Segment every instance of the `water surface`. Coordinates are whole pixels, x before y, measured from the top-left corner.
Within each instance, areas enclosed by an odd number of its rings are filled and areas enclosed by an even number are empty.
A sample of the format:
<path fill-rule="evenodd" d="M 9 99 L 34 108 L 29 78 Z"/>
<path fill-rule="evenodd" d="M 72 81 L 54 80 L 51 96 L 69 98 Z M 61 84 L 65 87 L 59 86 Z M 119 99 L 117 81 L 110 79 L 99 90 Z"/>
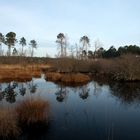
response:
<path fill-rule="evenodd" d="M 8 83 L 0 83 L 0 105 L 9 105 L 13 106 L 25 98 L 34 96 L 41 97 L 46 100 L 50 103 L 51 116 L 51 120 L 48 128 L 47 129 L 35 132 L 25 131 L 19 139 L 26 140 L 65 140 L 78 139 L 83 140 L 87 139 L 104 140 L 140 140 L 140 83 L 119 83 L 103 84 L 93 81 L 84 86 L 72 87 L 65 86 L 60 84 L 58 85 L 52 82 L 47 81 L 42 78 L 38 79 L 33 79 L 32 81 L 23 83 L 12 82 Z"/>

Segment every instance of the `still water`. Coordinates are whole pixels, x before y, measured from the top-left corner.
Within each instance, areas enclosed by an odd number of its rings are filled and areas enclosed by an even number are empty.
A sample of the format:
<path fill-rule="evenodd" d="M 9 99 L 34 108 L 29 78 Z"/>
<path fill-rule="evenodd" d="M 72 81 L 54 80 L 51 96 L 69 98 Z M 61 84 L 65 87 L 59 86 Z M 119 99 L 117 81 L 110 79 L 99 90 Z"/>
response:
<path fill-rule="evenodd" d="M 93 81 L 83 86 L 72 87 L 59 84 L 59 85 L 52 82 L 47 81 L 42 78 L 37 79 L 33 79 L 32 81 L 23 83 L 18 82 L 0 83 L 0 105 L 9 105 L 13 106 L 22 100 L 28 97 L 34 96 L 41 97 L 46 100 L 50 102 L 51 120 L 48 128 L 44 130 L 34 132 L 26 131 L 21 135 L 20 140 L 65 140 L 78 139 L 83 140 L 87 139 L 92 140 L 92 139 L 97 140 L 140 140 L 140 83 L 114 83 L 108 84 L 100 83 Z"/>

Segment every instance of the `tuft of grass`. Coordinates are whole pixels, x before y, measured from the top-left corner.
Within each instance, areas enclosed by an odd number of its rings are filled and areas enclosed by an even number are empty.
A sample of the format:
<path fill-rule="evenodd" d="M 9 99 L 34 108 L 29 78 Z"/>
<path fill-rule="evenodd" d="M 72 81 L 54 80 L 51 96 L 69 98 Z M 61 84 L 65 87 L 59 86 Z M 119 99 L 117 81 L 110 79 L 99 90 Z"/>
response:
<path fill-rule="evenodd" d="M 90 81 L 90 77 L 88 75 L 80 73 L 65 73 L 67 74 L 61 73 L 57 73 L 51 72 L 46 74 L 47 80 L 56 81 L 57 83 L 57 81 L 65 83 L 85 83 Z"/>
<path fill-rule="evenodd" d="M 37 124 L 41 124 L 48 123 L 49 119 L 49 103 L 40 98 L 34 98 L 30 99 L 27 99 L 23 101 L 19 104 L 17 105 L 16 110 L 19 121 L 21 124 L 29 126 L 32 125 Z"/>
<path fill-rule="evenodd" d="M 47 80 L 56 81 L 60 81 L 62 77 L 62 74 L 53 72 L 49 72 L 46 74 L 46 78 Z"/>
<path fill-rule="evenodd" d="M 62 82 L 71 83 L 84 83 L 90 81 L 90 80 L 89 76 L 84 74 L 78 73 L 76 74 L 65 74 L 63 75 L 61 80 Z"/>
<path fill-rule="evenodd" d="M 14 112 L 13 113 L 13 109 L 7 108 L 0 108 L 0 139 L 8 139 L 17 138 L 19 136 L 20 132 L 20 130 L 17 125 L 17 118 Z"/>

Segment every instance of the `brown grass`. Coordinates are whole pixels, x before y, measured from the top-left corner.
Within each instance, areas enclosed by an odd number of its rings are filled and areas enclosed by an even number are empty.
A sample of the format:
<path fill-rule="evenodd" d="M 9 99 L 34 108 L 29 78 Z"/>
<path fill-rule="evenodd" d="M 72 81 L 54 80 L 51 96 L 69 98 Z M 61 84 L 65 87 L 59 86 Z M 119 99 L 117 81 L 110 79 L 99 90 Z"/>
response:
<path fill-rule="evenodd" d="M 46 75 L 47 80 L 56 81 L 61 81 L 62 75 L 63 74 L 52 72 L 48 72 Z"/>
<path fill-rule="evenodd" d="M 78 73 L 76 74 L 64 74 L 61 79 L 62 82 L 71 83 L 82 83 L 90 81 L 90 80 L 89 76 L 84 74 Z"/>
<path fill-rule="evenodd" d="M 46 74 L 47 80 L 49 80 L 57 82 L 58 81 L 66 83 L 84 83 L 90 81 L 90 79 L 88 75 L 83 74 L 79 73 L 71 74 L 70 73 L 66 74 L 58 73 L 51 72 Z"/>
<path fill-rule="evenodd" d="M 23 67 L 19 65 L 6 65 L 2 64 L 4 65 L 0 65 L 0 81 L 7 81 L 11 80 L 18 81 L 29 81 L 33 78 L 31 77 L 37 77 L 35 78 L 41 77 L 42 70 L 43 68 L 47 68 L 49 66 L 45 65 L 29 65 L 25 67 Z"/>
<path fill-rule="evenodd" d="M 17 115 L 20 123 L 26 125 L 30 125 L 38 123 L 47 123 L 49 119 L 49 106 L 48 102 L 43 100 L 44 99 L 38 98 L 36 99 L 34 98 L 30 99 L 27 99 L 21 102 L 16 108 Z"/>
<path fill-rule="evenodd" d="M 3 139 L 16 138 L 19 136 L 20 132 L 20 130 L 17 125 L 17 116 L 16 118 L 15 114 L 12 109 L 6 108 L 0 108 L 0 139 Z"/>

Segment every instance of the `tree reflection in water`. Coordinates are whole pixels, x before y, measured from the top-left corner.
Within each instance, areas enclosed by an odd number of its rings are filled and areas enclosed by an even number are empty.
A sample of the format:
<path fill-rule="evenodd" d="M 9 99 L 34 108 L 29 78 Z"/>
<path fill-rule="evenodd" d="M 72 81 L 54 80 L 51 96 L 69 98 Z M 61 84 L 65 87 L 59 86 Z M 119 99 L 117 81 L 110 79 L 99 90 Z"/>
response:
<path fill-rule="evenodd" d="M 116 84 L 112 84 L 111 83 L 110 88 L 112 92 L 111 92 L 112 94 L 120 99 L 122 99 L 120 100 L 124 103 L 126 103 L 130 104 L 135 102 L 136 103 L 140 103 L 140 87 L 138 83 L 114 83 Z"/>
<path fill-rule="evenodd" d="M 98 83 L 94 81 L 93 80 L 93 84 L 94 90 L 93 88 L 93 93 L 96 97 L 100 95 L 102 92 L 102 86 L 104 85 L 99 85 L 99 83 Z"/>
<path fill-rule="evenodd" d="M 20 95 L 24 96 L 26 93 L 26 88 L 25 88 L 23 83 L 21 83 L 21 87 L 19 87 L 19 91 Z"/>
<path fill-rule="evenodd" d="M 4 97 L 4 94 L 2 90 L 2 85 L 0 83 L 0 101 L 2 101 Z"/>
<path fill-rule="evenodd" d="M 11 84 L 10 82 L 4 90 L 3 93 L 5 95 L 6 101 L 10 103 L 14 103 L 16 100 L 16 98 L 17 94 L 15 90 L 14 89 L 19 85 L 15 82 L 11 82 Z"/>
<path fill-rule="evenodd" d="M 85 86 L 80 87 L 79 97 L 84 100 L 88 98 L 90 89 L 89 90 L 88 85 L 83 85 Z"/>
<path fill-rule="evenodd" d="M 56 100 L 59 102 L 63 102 L 66 96 L 68 91 L 65 89 L 67 88 L 62 85 L 60 85 L 58 86 L 58 90 L 55 94 L 56 96 Z"/>
<path fill-rule="evenodd" d="M 16 99 L 17 95 L 25 96 L 25 95 L 27 92 L 27 88 L 28 88 L 30 93 L 35 93 L 37 89 L 37 84 L 34 84 L 33 79 L 32 81 L 27 84 L 28 83 L 20 83 L 14 82 L 6 83 L 6 85 L 4 85 L 0 84 L 0 100 L 1 102 L 4 98 L 7 102 L 12 103 L 16 102 Z"/>
<path fill-rule="evenodd" d="M 37 84 L 34 84 L 34 80 L 32 79 L 31 83 L 30 81 L 28 85 L 30 86 L 29 87 L 30 93 L 36 93 L 37 88 Z"/>

